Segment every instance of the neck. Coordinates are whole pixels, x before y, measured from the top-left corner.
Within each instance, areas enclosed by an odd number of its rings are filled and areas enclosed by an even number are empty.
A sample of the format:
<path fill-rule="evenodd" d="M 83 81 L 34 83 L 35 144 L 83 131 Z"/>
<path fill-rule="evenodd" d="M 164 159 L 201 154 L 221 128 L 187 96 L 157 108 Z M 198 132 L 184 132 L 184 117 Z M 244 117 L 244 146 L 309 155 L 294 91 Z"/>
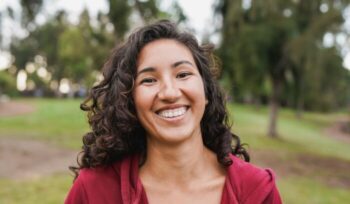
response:
<path fill-rule="evenodd" d="M 216 159 L 216 155 L 204 146 L 200 132 L 198 135 L 192 137 L 187 141 L 174 145 L 166 145 L 154 141 L 148 140 L 147 153 L 147 158 L 144 165 L 140 168 L 140 176 L 144 184 L 151 180 L 163 183 L 167 183 L 167 185 L 190 185 L 189 182 L 193 183 L 197 180 L 210 179 L 209 177 L 215 177 L 223 171 Z M 206 172 L 202 170 L 206 168 Z"/>

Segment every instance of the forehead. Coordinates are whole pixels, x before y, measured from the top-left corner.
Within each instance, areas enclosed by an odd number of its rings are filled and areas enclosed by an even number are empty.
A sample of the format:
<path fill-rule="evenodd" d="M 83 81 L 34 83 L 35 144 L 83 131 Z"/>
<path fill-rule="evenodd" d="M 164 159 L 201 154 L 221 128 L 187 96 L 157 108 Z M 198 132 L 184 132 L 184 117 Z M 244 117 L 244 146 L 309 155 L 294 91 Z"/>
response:
<path fill-rule="evenodd" d="M 142 48 L 138 57 L 137 64 L 138 67 L 143 65 L 147 65 L 157 63 L 172 63 L 181 60 L 185 60 L 189 61 L 194 64 L 194 59 L 192 54 L 189 48 L 183 44 L 175 40 L 171 39 L 160 39 L 151 42 L 147 44 Z"/>

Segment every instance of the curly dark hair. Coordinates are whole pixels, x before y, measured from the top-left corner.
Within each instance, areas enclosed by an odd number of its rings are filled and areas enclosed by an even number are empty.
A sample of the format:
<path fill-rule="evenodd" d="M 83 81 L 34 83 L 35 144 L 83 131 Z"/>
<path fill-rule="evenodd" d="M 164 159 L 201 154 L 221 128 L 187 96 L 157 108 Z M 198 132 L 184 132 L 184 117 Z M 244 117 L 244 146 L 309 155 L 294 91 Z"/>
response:
<path fill-rule="evenodd" d="M 70 167 L 77 174 L 79 169 L 108 165 L 128 155 L 135 154 L 143 155 L 143 159 L 145 159 L 146 149 L 146 134 L 145 130 L 140 123 L 137 117 L 132 94 L 137 69 L 136 65 L 139 53 L 146 44 L 159 39 L 173 39 L 183 44 L 191 51 L 204 83 L 205 94 L 208 101 L 201 123 L 201 129 L 204 145 L 211 150 L 216 153 L 218 162 L 225 166 L 230 166 L 232 162 L 228 155 L 231 153 L 242 158 L 249 162 L 249 155 L 241 143 L 239 137 L 231 132 L 224 97 L 216 81 L 214 74 L 217 69 L 217 65 L 213 53 L 214 46 L 209 44 L 200 46 L 195 38 L 192 34 L 184 32 L 180 32 L 175 24 L 166 20 L 162 20 L 152 24 L 141 28 L 132 33 L 125 43 L 115 48 L 110 57 L 103 67 L 103 75 L 104 79 L 97 85 L 93 87 L 88 97 L 81 105 L 81 109 L 88 112 L 88 118 L 92 131 L 87 133 L 83 138 L 83 149 L 78 159 L 78 167 Z"/>

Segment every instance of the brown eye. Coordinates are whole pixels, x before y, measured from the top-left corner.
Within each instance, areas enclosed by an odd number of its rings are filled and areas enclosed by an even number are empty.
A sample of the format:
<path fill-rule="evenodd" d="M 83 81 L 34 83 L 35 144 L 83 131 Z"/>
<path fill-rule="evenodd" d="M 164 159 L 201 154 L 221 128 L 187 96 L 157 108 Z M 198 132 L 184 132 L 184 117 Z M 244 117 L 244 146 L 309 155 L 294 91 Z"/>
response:
<path fill-rule="evenodd" d="M 151 84 L 157 81 L 155 80 L 157 79 L 151 78 L 147 78 L 143 79 L 140 83 L 143 84 Z"/>
<path fill-rule="evenodd" d="M 183 73 L 179 73 L 176 77 L 182 79 L 180 78 L 185 78 L 191 75 L 192 75 L 192 73 L 186 72 L 181 72 Z"/>

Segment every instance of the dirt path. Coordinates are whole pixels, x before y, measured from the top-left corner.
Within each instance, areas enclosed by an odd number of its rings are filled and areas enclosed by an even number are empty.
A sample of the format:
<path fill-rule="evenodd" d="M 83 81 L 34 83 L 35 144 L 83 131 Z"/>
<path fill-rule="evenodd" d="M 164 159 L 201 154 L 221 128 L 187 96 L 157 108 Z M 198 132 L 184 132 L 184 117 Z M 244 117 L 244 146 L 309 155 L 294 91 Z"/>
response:
<path fill-rule="evenodd" d="M 60 148 L 46 142 L 29 140 L 18 139 L 0 138 L 0 178 L 20 179 L 30 179 L 52 174 L 59 172 L 68 172 L 68 166 L 74 164 L 75 158 L 77 153 L 73 151 Z"/>
<path fill-rule="evenodd" d="M 68 172 L 68 166 L 75 164 L 77 152 L 61 148 L 47 142 L 31 140 L 9 138 L 3 135 L 0 138 L 0 178 L 5 178 L 21 180 L 24 179 L 30 179 L 52 174 L 58 172 Z M 18 102 L 11 102 L 0 103 L 0 117 L 15 116 L 23 114 L 27 114 L 35 111 L 35 108 L 29 104 Z"/>
<path fill-rule="evenodd" d="M 8 101 L 10 102 L 0 102 L 0 117 L 13 116 L 30 113 L 34 111 L 35 111 L 35 107 L 29 104 L 18 102 Z"/>
<path fill-rule="evenodd" d="M 328 186 L 338 187 L 346 189 L 350 189 L 350 161 L 335 158 L 331 157 L 327 157 L 309 154 L 294 154 L 286 152 L 280 152 L 277 154 L 272 153 L 271 151 L 261 150 L 255 150 L 250 153 L 253 159 L 252 162 L 257 164 L 262 167 L 268 167 L 273 169 L 279 177 L 299 176 L 304 177 L 311 178 L 320 182 Z"/>
<path fill-rule="evenodd" d="M 256 163 L 261 166 L 269 167 L 275 170 L 279 176 L 300 176 L 312 178 L 327 185 L 349 189 L 350 187 L 350 161 L 340 159 L 331 157 L 327 157 L 309 154 L 294 154 L 286 152 L 279 152 L 278 154 L 274 154 L 269 151 L 263 150 L 256 150 L 251 152 L 250 151 L 252 157 Z M 340 141 L 350 143 L 350 134 L 344 130 L 350 119 L 349 117 L 341 117 L 331 126 L 326 128 L 325 131 L 326 135 Z"/>
<path fill-rule="evenodd" d="M 350 127 L 348 127 L 350 123 L 350 118 L 348 117 L 344 117 L 340 118 L 331 126 L 325 129 L 325 133 L 331 137 L 340 140 L 344 142 L 350 143 L 350 133 L 346 131 Z"/>

